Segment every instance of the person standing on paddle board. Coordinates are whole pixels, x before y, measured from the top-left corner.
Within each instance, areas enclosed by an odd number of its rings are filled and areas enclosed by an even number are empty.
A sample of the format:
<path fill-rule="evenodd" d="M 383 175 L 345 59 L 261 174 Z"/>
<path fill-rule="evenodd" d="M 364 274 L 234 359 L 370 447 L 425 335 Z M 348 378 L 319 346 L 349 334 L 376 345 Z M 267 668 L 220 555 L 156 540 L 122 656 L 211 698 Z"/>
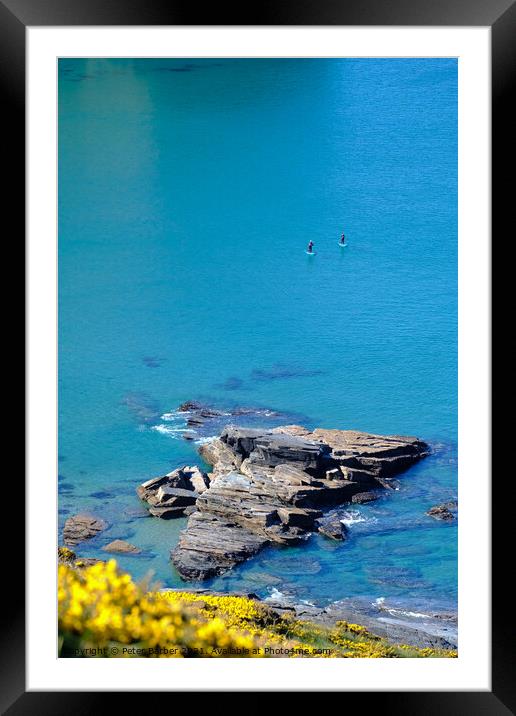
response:
<path fill-rule="evenodd" d="M 343 232 L 342 234 L 339 242 L 341 246 L 344 246 L 345 244 L 345 235 Z"/>
<path fill-rule="evenodd" d="M 313 253 L 313 248 L 314 244 L 312 240 L 310 240 L 307 248 L 307 252 L 309 253 Z"/>

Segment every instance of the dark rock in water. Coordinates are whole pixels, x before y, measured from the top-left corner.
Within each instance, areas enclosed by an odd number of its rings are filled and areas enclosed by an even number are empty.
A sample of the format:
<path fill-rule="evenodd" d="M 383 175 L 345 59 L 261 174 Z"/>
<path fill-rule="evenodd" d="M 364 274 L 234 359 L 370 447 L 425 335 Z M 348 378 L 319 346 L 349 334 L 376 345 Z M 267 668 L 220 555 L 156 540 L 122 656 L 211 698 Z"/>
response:
<path fill-rule="evenodd" d="M 200 409 L 193 413 L 187 420 L 187 427 L 194 428 L 204 425 L 206 421 L 221 417 L 224 415 L 222 412 L 210 409 Z"/>
<path fill-rule="evenodd" d="M 202 408 L 202 404 L 196 401 L 187 401 L 183 403 L 177 408 L 178 412 L 188 412 L 197 410 Z"/>
<path fill-rule="evenodd" d="M 455 516 L 445 504 L 442 504 L 431 507 L 426 513 L 428 515 L 438 520 L 449 521 L 454 520 Z"/>
<path fill-rule="evenodd" d="M 111 498 L 115 496 L 114 494 L 106 491 L 98 491 L 96 492 L 90 493 L 90 496 L 97 499 L 102 499 Z"/>
<path fill-rule="evenodd" d="M 212 465 L 208 486 L 202 490 L 197 490 L 195 509 L 181 535 L 178 547 L 172 552 L 172 560 L 183 579 L 204 579 L 215 574 L 220 574 L 253 555 L 267 544 L 294 544 L 304 541 L 315 528 L 334 539 L 344 539 L 345 528 L 336 512 L 322 517 L 321 508 L 349 503 L 355 495 L 361 495 L 364 502 L 374 498 L 363 487 L 377 489 L 396 472 L 402 471 L 428 453 L 428 446 L 416 438 L 371 435 L 354 431 L 322 430 L 310 431 L 300 426 L 287 426 L 266 430 L 230 426 L 225 428 L 220 437 L 200 446 L 199 451 L 205 461 Z M 144 483 L 137 492 L 159 510 L 163 505 L 179 512 L 181 505 L 174 498 L 180 495 L 163 487 L 184 488 L 183 484 L 169 484 L 172 474 Z"/>
<path fill-rule="evenodd" d="M 361 504 L 365 504 L 378 499 L 379 495 L 373 492 L 363 492 L 353 495 L 352 500 L 351 498 L 352 503 Z"/>
<path fill-rule="evenodd" d="M 276 411 L 259 407 L 237 405 L 220 407 L 215 406 L 202 402 L 193 400 L 182 403 L 177 410 L 174 417 L 179 418 L 183 417 L 186 423 L 183 437 L 188 440 L 203 437 L 211 437 L 219 432 L 234 418 L 239 418 L 239 423 L 243 426 L 252 427 L 258 424 L 262 433 L 264 424 L 277 425 L 281 419 L 286 420 L 295 417 L 282 415 Z"/>
<path fill-rule="evenodd" d="M 200 494 L 208 489 L 209 481 L 207 476 L 196 466 L 184 466 L 162 476 L 150 480 L 137 487 L 137 493 L 139 497 L 150 505 L 149 511 L 154 517 L 169 518 L 183 516 L 186 508 L 195 504 Z"/>
<path fill-rule="evenodd" d="M 195 401 L 187 401 L 179 406 L 177 412 L 191 414 L 187 419 L 187 425 L 192 426 L 201 425 L 207 420 L 223 416 L 225 413 L 222 411 Z"/>
<path fill-rule="evenodd" d="M 78 514 L 67 519 L 64 526 L 63 535 L 65 544 L 73 546 L 87 539 L 94 537 L 100 532 L 106 529 L 109 525 L 103 520 L 90 515 L 82 514 Z"/>
<path fill-rule="evenodd" d="M 141 550 L 137 547 L 123 540 L 117 539 L 102 548 L 104 551 L 109 552 L 123 554 L 140 554 Z"/>
<path fill-rule="evenodd" d="M 334 540 L 344 540 L 347 534 L 347 529 L 337 514 L 332 514 L 317 520 L 316 524 L 318 532 Z"/>

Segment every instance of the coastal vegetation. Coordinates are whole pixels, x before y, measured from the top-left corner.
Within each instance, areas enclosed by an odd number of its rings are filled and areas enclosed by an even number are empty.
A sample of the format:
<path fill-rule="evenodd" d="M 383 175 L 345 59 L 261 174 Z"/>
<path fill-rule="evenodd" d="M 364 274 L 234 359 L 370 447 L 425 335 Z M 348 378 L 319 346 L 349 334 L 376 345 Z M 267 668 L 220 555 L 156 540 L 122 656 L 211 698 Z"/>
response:
<path fill-rule="evenodd" d="M 157 657 L 161 658 L 210 657 L 247 657 L 394 658 L 457 657 L 457 651 L 391 644 L 368 631 L 365 627 L 340 620 L 330 627 L 279 613 L 265 603 L 244 596 L 220 596 L 194 592 L 158 591 L 148 583 L 136 584 L 130 576 L 119 569 L 115 560 L 86 565 L 70 550 L 59 554 L 58 587 L 59 656 L 64 657 Z"/>

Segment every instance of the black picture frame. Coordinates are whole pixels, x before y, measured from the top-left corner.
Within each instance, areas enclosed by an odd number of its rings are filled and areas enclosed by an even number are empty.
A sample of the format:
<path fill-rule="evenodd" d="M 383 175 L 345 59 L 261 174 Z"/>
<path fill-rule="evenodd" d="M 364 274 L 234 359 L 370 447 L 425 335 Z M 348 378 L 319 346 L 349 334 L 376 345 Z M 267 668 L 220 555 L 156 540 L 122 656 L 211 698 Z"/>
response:
<path fill-rule="evenodd" d="M 514 203 L 512 196 L 514 183 L 508 180 L 512 167 L 511 152 L 514 115 L 509 109 L 516 64 L 516 3 L 512 0 L 449 0 L 443 3 L 415 0 L 317 0 L 269 2 L 238 7 L 217 3 L 201 7 L 176 0 L 108 0 L 0 0 L 0 85 L 2 92 L 5 148 L 12 155 L 3 166 L 8 168 L 8 181 L 4 188 L 4 210 L 7 216 L 23 217 L 25 204 L 25 38 L 27 26 L 111 25 L 290 25 L 483 26 L 492 28 L 492 189 L 493 235 L 510 226 L 509 213 Z M 500 482 L 493 480 L 493 509 L 492 692 L 346 692 L 344 707 L 349 709 L 350 699 L 358 697 L 363 706 L 365 695 L 370 708 L 376 702 L 383 713 L 456 715 L 461 714 L 509 714 L 515 709 L 514 634 L 508 613 L 510 596 L 504 589 L 504 576 L 507 572 L 505 525 L 511 523 L 511 506 L 503 473 Z M 25 612 L 23 600 L 24 566 L 20 558 L 22 534 L 19 528 L 15 548 L 6 550 L 8 564 L 5 568 L 8 616 L 0 633 L 3 663 L 0 685 L 2 712 L 14 716 L 27 713 L 47 714 L 85 714 L 110 712 L 121 707 L 119 693 L 25 691 Z M 131 709 L 150 708 L 149 694 L 135 693 L 131 695 Z M 504 299 L 502 285 L 494 294 L 493 299 L 500 302 Z M 19 248 L 24 245 L 20 235 Z"/>

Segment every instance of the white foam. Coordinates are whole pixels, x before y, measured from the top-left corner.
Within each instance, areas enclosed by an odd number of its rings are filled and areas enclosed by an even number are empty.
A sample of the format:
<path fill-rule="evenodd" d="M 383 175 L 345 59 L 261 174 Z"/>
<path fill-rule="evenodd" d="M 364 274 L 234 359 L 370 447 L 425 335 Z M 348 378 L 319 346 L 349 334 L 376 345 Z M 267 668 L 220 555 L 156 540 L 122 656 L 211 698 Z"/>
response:
<path fill-rule="evenodd" d="M 284 594 L 275 587 L 271 587 L 271 592 L 269 596 L 265 597 L 264 601 L 271 601 L 283 603 L 286 603 L 287 600 Z"/>
<path fill-rule="evenodd" d="M 208 443 L 213 441 L 218 437 L 216 436 L 210 436 L 206 437 L 203 437 L 198 439 L 194 441 L 196 445 L 200 445 Z"/>
<path fill-rule="evenodd" d="M 340 521 L 343 524 L 348 527 L 354 524 L 360 523 L 368 521 L 373 521 L 373 520 L 365 518 L 360 512 L 351 510 L 346 512 L 345 512 L 343 516 Z"/>
<path fill-rule="evenodd" d="M 431 618 L 431 616 L 427 614 L 400 609 L 391 608 L 384 606 L 385 602 L 385 597 L 379 597 L 371 604 L 382 610 L 387 612 L 393 616 L 399 615 L 404 616 L 415 618 Z"/>
<path fill-rule="evenodd" d="M 159 424 L 151 427 L 151 429 L 162 434 L 168 435 L 172 437 L 177 437 L 177 434 L 181 434 L 185 432 L 184 428 L 176 428 L 163 424 Z"/>
<path fill-rule="evenodd" d="M 191 413 L 184 410 L 184 412 L 169 412 L 165 413 L 160 416 L 162 420 L 168 421 L 181 420 L 185 423 L 185 417 Z"/>

